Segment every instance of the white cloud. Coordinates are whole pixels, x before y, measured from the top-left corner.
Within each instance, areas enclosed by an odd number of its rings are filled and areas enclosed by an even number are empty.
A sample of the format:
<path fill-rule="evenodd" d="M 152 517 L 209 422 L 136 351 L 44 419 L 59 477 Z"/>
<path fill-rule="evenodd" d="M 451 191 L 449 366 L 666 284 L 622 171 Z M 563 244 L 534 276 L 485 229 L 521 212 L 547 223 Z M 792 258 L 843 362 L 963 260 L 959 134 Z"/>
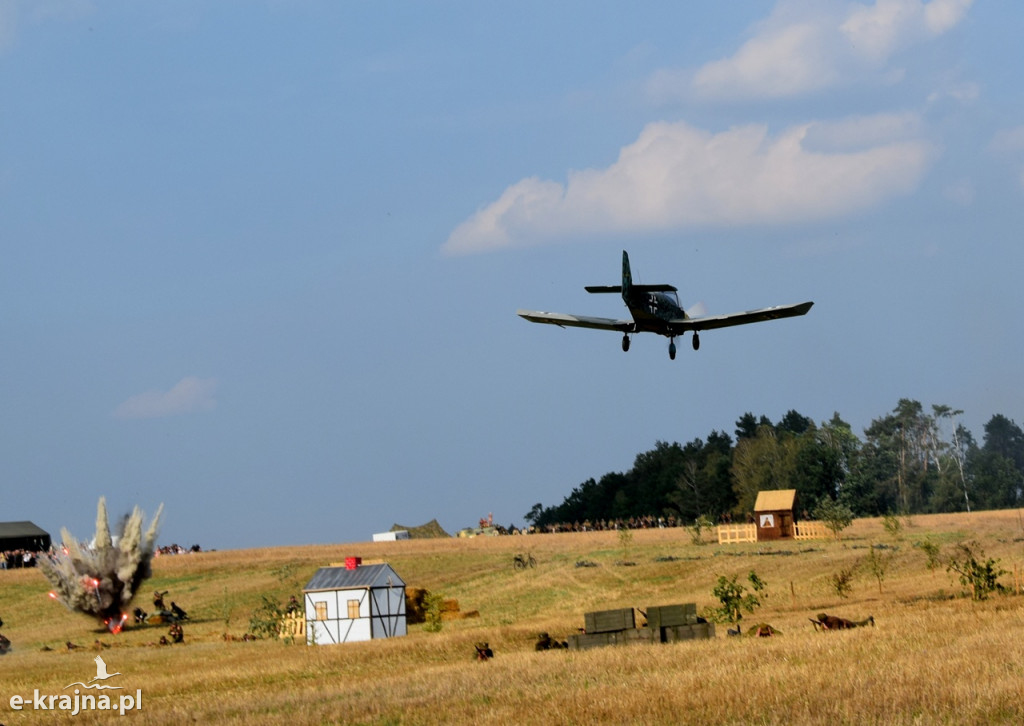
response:
<path fill-rule="evenodd" d="M 836 82 L 839 71 L 834 60 L 834 51 L 828 47 L 828 34 L 823 32 L 823 26 L 812 21 L 767 28 L 742 46 L 734 56 L 709 63 L 697 71 L 693 79 L 694 90 L 703 97 L 786 97 L 827 87 Z"/>
<path fill-rule="evenodd" d="M 204 379 L 196 377 L 186 377 L 180 381 L 167 391 L 151 390 L 131 397 L 119 405 L 114 412 L 115 417 L 124 419 L 157 418 L 200 411 L 212 410 L 216 404 L 214 396 L 217 383 L 216 379 Z"/>
<path fill-rule="evenodd" d="M 688 89 L 681 84 L 690 76 L 669 70 L 656 73 L 648 84 L 649 93 L 660 99 L 673 96 L 684 96 L 690 90 L 705 98 L 771 98 L 790 97 L 823 89 L 870 71 L 882 71 L 895 52 L 946 33 L 965 17 L 974 0 L 877 0 L 873 4 L 788 0 L 780 0 L 769 17 L 755 28 L 753 35 L 732 56 L 708 63 L 694 73 Z M 889 69 L 880 77 L 888 82 L 902 77 L 900 69 Z"/>
<path fill-rule="evenodd" d="M 921 117 L 915 113 L 906 112 L 902 113 L 886 113 L 853 117 L 837 121 L 816 123 L 809 126 L 804 146 L 815 151 L 836 151 L 861 149 L 891 143 L 895 141 L 919 138 L 921 134 Z"/>
<path fill-rule="evenodd" d="M 949 30 L 960 22 L 966 15 L 974 0 L 931 0 L 925 7 L 925 18 L 928 29 L 934 34 L 941 34 Z"/>
<path fill-rule="evenodd" d="M 917 119 L 910 114 L 859 118 L 835 124 L 809 123 L 792 127 L 773 137 L 765 125 L 751 124 L 714 134 L 683 123 L 658 122 L 647 125 L 636 141 L 622 149 L 616 162 L 607 168 L 570 172 L 566 184 L 532 178 L 513 184 L 496 200 L 458 226 L 443 246 L 445 253 L 460 254 L 541 243 L 559 237 L 670 230 L 704 226 L 730 226 L 800 222 L 833 217 L 865 209 L 916 188 L 934 153 L 929 143 L 913 137 Z"/>

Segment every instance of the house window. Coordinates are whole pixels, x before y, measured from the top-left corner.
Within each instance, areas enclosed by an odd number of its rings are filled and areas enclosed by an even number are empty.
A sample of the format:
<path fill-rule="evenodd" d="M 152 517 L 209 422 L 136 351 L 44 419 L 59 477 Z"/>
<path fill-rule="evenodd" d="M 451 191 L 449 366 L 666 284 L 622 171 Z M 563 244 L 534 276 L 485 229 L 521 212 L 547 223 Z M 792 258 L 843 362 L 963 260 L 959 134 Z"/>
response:
<path fill-rule="evenodd" d="M 315 605 L 316 620 L 321 621 L 325 621 L 327 618 L 327 602 L 316 602 Z"/>
<path fill-rule="evenodd" d="M 351 599 L 347 601 L 348 615 L 348 619 L 358 619 L 360 616 L 359 604 L 359 600 Z"/>

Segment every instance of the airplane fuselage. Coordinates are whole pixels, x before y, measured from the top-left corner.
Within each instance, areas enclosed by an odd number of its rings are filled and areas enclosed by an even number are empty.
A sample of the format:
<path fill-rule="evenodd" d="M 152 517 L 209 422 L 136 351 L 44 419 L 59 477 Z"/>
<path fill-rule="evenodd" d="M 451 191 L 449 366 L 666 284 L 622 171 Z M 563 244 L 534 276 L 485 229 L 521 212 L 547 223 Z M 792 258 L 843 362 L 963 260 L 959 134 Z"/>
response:
<path fill-rule="evenodd" d="M 635 324 L 635 332 L 652 332 L 667 335 L 668 321 L 684 319 L 688 316 L 680 307 L 677 294 L 673 292 L 640 292 L 632 290 L 626 303 Z"/>

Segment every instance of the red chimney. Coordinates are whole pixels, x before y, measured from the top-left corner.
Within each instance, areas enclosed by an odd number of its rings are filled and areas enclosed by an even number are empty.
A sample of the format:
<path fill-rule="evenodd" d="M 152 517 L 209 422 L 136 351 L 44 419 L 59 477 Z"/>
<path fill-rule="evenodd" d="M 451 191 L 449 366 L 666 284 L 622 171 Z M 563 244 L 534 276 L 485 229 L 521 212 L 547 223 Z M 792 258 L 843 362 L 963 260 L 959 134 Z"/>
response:
<path fill-rule="evenodd" d="M 361 557 L 345 557 L 345 566 L 347 570 L 353 570 L 361 565 Z"/>

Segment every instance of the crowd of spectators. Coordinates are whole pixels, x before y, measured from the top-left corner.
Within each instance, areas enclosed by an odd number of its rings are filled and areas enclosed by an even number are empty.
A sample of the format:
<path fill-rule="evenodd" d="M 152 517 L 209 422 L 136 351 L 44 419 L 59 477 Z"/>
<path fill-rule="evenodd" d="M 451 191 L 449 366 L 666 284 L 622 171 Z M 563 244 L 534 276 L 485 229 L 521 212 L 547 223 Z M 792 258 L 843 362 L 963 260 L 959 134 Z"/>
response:
<path fill-rule="evenodd" d="M 172 555 L 203 552 L 199 544 L 195 544 L 187 549 L 177 543 L 157 548 L 157 555 Z"/>
<path fill-rule="evenodd" d="M 29 550 L 19 549 L 0 552 L 0 569 L 12 569 L 34 567 L 36 566 L 37 553 Z"/>
<path fill-rule="evenodd" d="M 560 523 L 537 526 L 531 526 L 524 531 L 525 534 L 567 532 L 580 532 L 631 529 L 647 529 L 683 526 L 683 522 L 677 519 L 674 515 L 657 517 L 651 516 L 595 520 L 586 519 L 582 522 Z"/>
<path fill-rule="evenodd" d="M 38 558 L 42 556 L 50 556 L 52 560 L 56 554 L 52 549 L 47 552 L 39 552 L 23 549 L 0 551 L 0 570 L 36 567 Z M 202 552 L 202 548 L 196 544 L 187 549 L 177 544 L 157 548 L 157 554 L 161 555 L 182 554 Z"/>

